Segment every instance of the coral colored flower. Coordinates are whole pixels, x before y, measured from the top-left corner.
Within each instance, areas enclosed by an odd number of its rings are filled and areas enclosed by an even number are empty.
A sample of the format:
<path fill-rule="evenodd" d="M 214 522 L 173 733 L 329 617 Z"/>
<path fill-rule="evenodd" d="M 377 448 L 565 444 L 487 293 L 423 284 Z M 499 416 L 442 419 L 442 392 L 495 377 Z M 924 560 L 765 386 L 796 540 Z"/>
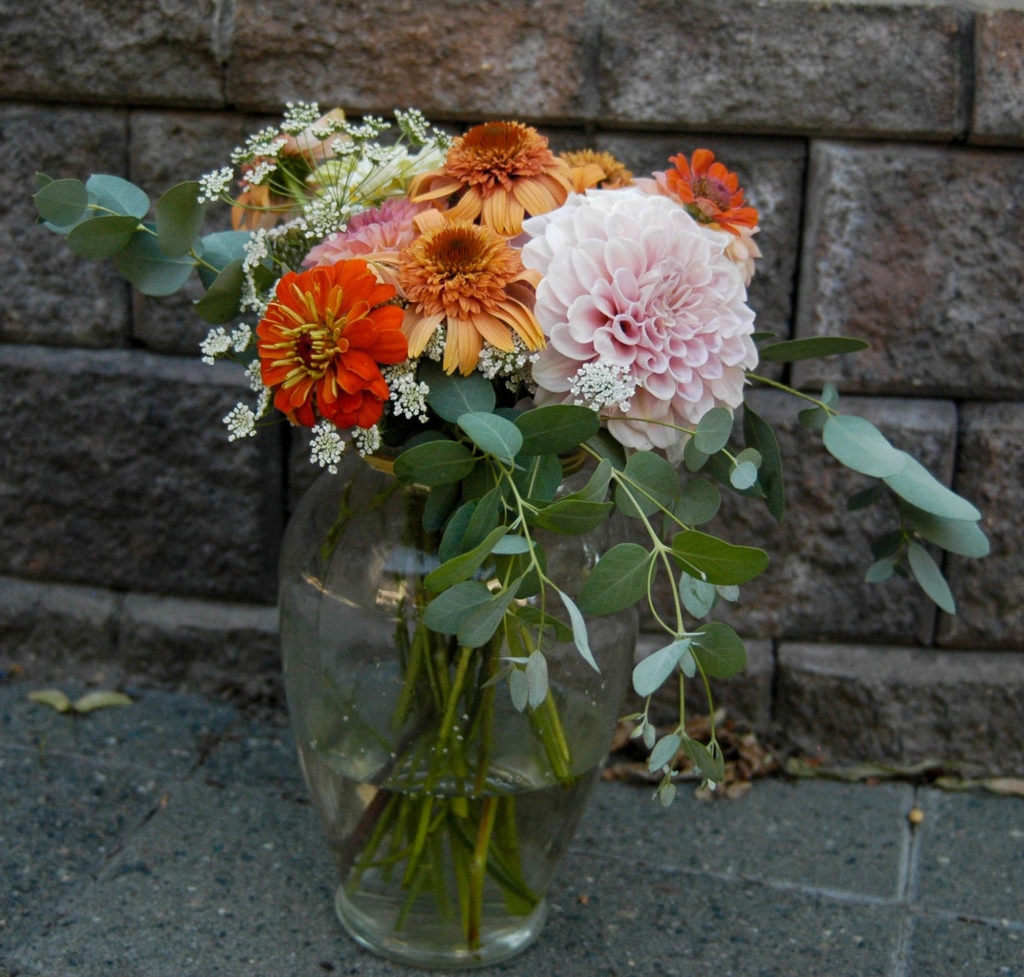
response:
<path fill-rule="evenodd" d="M 664 448 L 674 460 L 680 454 L 686 435 L 680 428 L 691 429 L 712 406 L 738 407 L 742 401 L 745 370 L 756 365 L 757 353 L 751 337 L 754 321 L 739 268 L 724 252 L 729 236 L 703 228 L 677 203 L 663 196 L 631 190 L 593 191 L 572 198 L 559 210 L 527 221 L 524 229 L 531 238 L 522 249 L 523 263 L 543 274 L 534 310 L 549 342 L 532 367 L 538 403 L 572 403 L 577 397 L 573 390 L 587 389 L 587 402 L 602 401 L 609 431 L 624 445 L 637 449 Z M 594 391 L 598 364 L 607 369 L 610 390 L 605 398 Z M 631 383 L 635 389 L 629 404 L 618 402 Z"/>
<path fill-rule="evenodd" d="M 590 188 L 610 189 L 619 189 L 633 184 L 633 174 L 610 153 L 586 149 L 582 150 L 561 152 L 560 156 L 570 167 L 574 192 L 581 193 Z"/>
<path fill-rule="evenodd" d="M 390 303 L 395 296 L 394 287 L 379 283 L 364 261 L 354 259 L 283 276 L 256 332 L 263 384 L 274 390 L 274 405 L 294 423 L 312 427 L 320 415 L 340 428 L 373 426 L 381 417 L 390 392 L 378 364 L 396 364 L 407 358 L 407 342 L 401 330 L 402 308 Z"/>
<path fill-rule="evenodd" d="M 681 202 L 695 220 L 705 224 L 716 225 L 738 236 L 741 227 L 754 228 L 758 221 L 758 211 L 754 208 L 745 206 L 744 191 L 740 188 L 737 175 L 715 160 L 714 154 L 708 149 L 697 149 L 689 162 L 682 153 L 668 159 L 677 168 L 668 171 L 656 172 L 654 176 L 661 192 Z"/>
<path fill-rule="evenodd" d="M 434 210 L 418 218 L 425 232 L 402 253 L 397 276 L 402 293 L 408 301 L 403 328 L 409 340 L 410 355 L 419 356 L 440 324 L 446 324 L 446 340 L 443 364 L 445 372 L 469 374 L 477 364 L 485 341 L 505 352 L 514 351 L 513 332 L 517 333 L 530 351 L 544 347 L 543 335 L 532 310 L 538 276 L 524 268 L 519 253 L 508 245 L 507 241 L 489 228 L 465 221 L 449 221 Z"/>
<path fill-rule="evenodd" d="M 458 197 L 447 213 L 451 220 L 473 221 L 477 220 L 507 238 L 520 234 L 524 216 L 542 214 L 562 205 L 572 188 L 569 166 L 550 151 L 547 140 L 533 128 L 514 122 L 489 122 L 474 127 L 452 142 L 443 167 L 419 175 L 410 183 L 409 196 L 415 201 L 441 201 L 451 197 Z"/>
<path fill-rule="evenodd" d="M 378 207 L 362 212 L 351 219 L 345 230 L 332 235 L 326 240 L 312 248 L 303 263 L 304 267 L 332 264 L 346 258 L 362 258 L 369 261 L 382 280 L 394 284 L 392 268 L 397 262 L 399 252 L 414 241 L 418 232 L 412 220 L 415 216 L 430 208 L 430 204 L 415 204 L 404 198 L 391 198 Z"/>

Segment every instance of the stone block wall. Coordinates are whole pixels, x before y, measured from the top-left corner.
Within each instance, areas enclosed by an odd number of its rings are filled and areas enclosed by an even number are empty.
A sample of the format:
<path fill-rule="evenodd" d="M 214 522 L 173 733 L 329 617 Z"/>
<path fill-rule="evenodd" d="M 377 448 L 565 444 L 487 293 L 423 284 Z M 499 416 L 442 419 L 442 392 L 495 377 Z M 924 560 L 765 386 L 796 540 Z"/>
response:
<path fill-rule="evenodd" d="M 219 420 L 237 397 L 239 378 L 200 365 L 195 347 L 206 328 L 190 315 L 187 296 L 161 301 L 133 295 L 108 266 L 82 263 L 32 220 L 33 175 L 124 174 L 154 193 L 220 165 L 246 133 L 296 98 L 343 106 L 352 115 L 412 104 L 452 127 L 512 116 L 539 126 L 559 145 L 609 149 L 640 174 L 664 166 L 668 155 L 706 145 L 735 167 L 761 215 L 763 260 L 750 297 L 763 329 L 794 337 L 843 333 L 867 338 L 873 349 L 855 359 L 793 367 L 786 378 L 811 391 L 832 380 L 853 409 L 876 421 L 897 444 L 918 444 L 930 469 L 981 506 L 994 552 L 986 561 L 945 558 L 960 614 L 944 616 L 905 580 L 881 589 L 861 582 L 875 515 L 851 522 L 840 500 L 861 485 L 822 456 L 777 396 L 760 396 L 761 411 L 778 421 L 787 461 L 790 509 L 782 527 L 743 507 L 729 506 L 719 525 L 735 537 L 764 542 L 777 554 L 772 569 L 723 614 L 751 640 L 748 676 L 719 690 L 729 709 L 750 719 L 783 747 L 835 762 L 858 760 L 967 762 L 993 772 L 1024 772 L 1024 640 L 1022 526 L 1024 522 L 1024 10 L 1013 0 L 689 0 L 677 4 L 648 0 L 394 0 L 386 10 L 347 0 L 143 0 L 121 7 L 96 0 L 0 1 L 0 265 L 7 271 L 0 330 L 0 670 L 18 666 L 40 680 L 138 681 L 275 702 L 274 568 L 280 531 L 295 493 L 309 478 L 285 429 L 240 446 L 226 444 Z"/>

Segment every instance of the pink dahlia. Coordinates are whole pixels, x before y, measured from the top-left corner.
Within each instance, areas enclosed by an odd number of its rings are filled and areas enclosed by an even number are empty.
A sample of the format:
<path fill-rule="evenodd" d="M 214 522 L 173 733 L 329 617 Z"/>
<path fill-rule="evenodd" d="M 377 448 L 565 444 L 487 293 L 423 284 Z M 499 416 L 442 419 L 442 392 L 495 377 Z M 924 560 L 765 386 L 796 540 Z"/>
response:
<path fill-rule="evenodd" d="M 413 220 L 416 215 L 430 208 L 430 204 L 416 204 L 403 197 L 387 199 L 381 206 L 359 213 L 350 220 L 345 230 L 332 235 L 328 239 L 312 248 L 303 263 L 304 267 L 335 264 L 338 260 L 393 254 L 397 259 L 397 253 L 413 242 L 418 235 Z"/>
<path fill-rule="evenodd" d="M 530 238 L 522 250 L 523 263 L 544 276 L 537 289 L 535 313 L 548 342 L 533 367 L 537 403 L 587 403 L 608 418 L 608 430 L 625 446 L 641 450 L 659 448 L 678 458 L 687 434 L 711 407 L 737 408 L 742 402 L 745 370 L 756 365 L 757 353 L 752 339 L 754 314 L 746 303 L 746 290 L 740 268 L 726 255 L 727 235 L 701 227 L 678 203 L 667 197 L 629 190 L 590 191 L 584 196 L 572 196 L 562 208 L 525 221 L 524 228 Z"/>

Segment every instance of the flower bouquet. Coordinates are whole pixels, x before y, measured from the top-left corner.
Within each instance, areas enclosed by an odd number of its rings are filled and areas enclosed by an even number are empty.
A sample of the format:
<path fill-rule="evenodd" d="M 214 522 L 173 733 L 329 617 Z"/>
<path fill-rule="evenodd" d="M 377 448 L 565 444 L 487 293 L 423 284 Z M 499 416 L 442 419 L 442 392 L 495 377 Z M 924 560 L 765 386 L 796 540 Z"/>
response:
<path fill-rule="evenodd" d="M 866 344 L 844 337 L 786 340 L 757 332 L 746 289 L 756 270 L 758 217 L 733 174 L 706 149 L 670 158 L 665 170 L 639 179 L 605 152 L 554 153 L 537 130 L 515 122 L 485 122 L 450 140 L 414 111 L 396 112 L 397 134 L 387 123 L 301 104 L 235 151 L 229 166 L 166 191 L 155 204 L 127 180 L 97 174 L 87 181 L 38 179 L 39 218 L 83 258 L 112 260 L 127 280 L 147 295 L 173 294 L 197 271 L 206 291 L 194 311 L 213 326 L 201 347 L 204 361 L 235 360 L 245 370 L 254 395 L 224 418 L 231 441 L 283 420 L 308 431 L 311 462 L 326 470 L 294 513 L 282 552 L 281 609 L 286 682 L 300 756 L 341 874 L 338 915 L 358 941 L 392 957 L 431 965 L 491 963 L 529 944 L 543 924 L 543 892 L 587 798 L 629 681 L 644 708 L 627 718 L 647 750 L 661 803 L 671 803 L 683 761 L 713 787 L 725 774 L 713 720 L 706 743 L 687 735 L 685 683 L 708 685 L 745 667 L 744 643 L 710 613 L 769 565 L 765 551 L 702 532 L 728 490 L 783 517 L 782 460 L 773 430 L 744 398 L 750 387 L 767 386 L 792 394 L 802 423 L 841 464 L 878 480 L 851 508 L 894 494 L 900 523 L 879 541 L 869 580 L 909 572 L 937 604 L 953 613 L 953 599 L 927 544 L 972 557 L 988 552 L 979 512 L 863 419 L 843 412 L 834 387 L 811 393 L 790 388 L 758 366 L 855 352 Z M 667 683 L 678 688 L 679 723 L 658 731 L 650 718 L 650 699 Z M 635 663 L 633 653 L 638 605 L 665 634 L 661 648 Z M 231 229 L 202 234 L 208 208 L 218 200 L 230 206 Z"/>

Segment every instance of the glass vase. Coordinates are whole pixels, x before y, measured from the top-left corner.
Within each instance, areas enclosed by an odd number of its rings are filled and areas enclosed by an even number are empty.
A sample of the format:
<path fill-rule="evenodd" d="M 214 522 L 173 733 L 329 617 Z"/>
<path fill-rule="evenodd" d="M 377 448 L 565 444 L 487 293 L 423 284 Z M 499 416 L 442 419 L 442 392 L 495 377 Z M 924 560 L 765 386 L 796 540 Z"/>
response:
<path fill-rule="evenodd" d="M 384 956 L 418 966 L 449 968 L 493 964 L 522 950 L 538 936 L 545 920 L 545 896 L 559 860 L 571 840 L 608 748 L 632 666 L 637 624 L 633 610 L 602 618 L 588 633 L 598 672 L 582 659 L 566 626 L 541 644 L 548 671 L 548 694 L 519 710 L 510 693 L 511 670 L 523 671 L 523 647 L 510 648 L 502 627 L 483 647 L 469 648 L 424 626 L 423 611 L 432 596 L 423 578 L 439 564 L 438 536 L 422 528 L 426 491 L 401 486 L 392 475 L 353 455 L 336 475 L 324 474 L 306 492 L 289 523 L 282 550 L 280 595 L 283 662 L 287 697 L 301 765 L 340 876 L 335 905 L 342 924 L 360 944 Z M 600 554 L 619 539 L 614 518 L 588 536 L 544 536 L 548 576 L 573 597 Z M 544 612 L 565 618 L 561 601 L 548 599 Z"/>

